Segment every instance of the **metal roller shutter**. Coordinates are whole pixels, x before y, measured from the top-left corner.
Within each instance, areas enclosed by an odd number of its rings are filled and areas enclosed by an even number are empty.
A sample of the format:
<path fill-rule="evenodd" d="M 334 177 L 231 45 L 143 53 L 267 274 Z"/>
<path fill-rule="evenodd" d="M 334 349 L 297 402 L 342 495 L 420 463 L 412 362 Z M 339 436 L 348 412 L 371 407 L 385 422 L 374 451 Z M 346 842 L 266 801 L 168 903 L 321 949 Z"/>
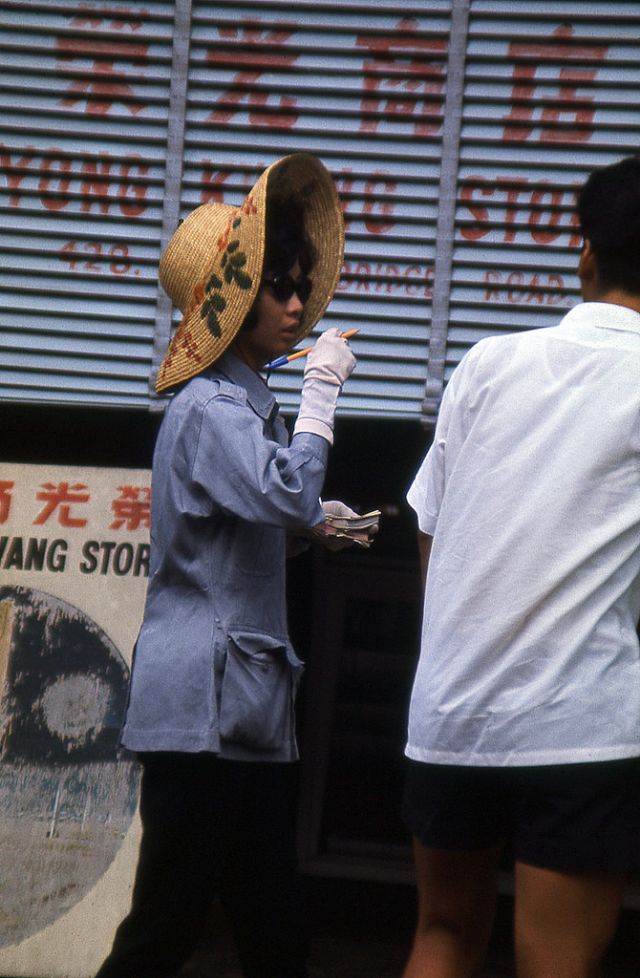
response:
<path fill-rule="evenodd" d="M 424 386 L 429 327 L 450 15 L 448 4 L 425 4 L 420 0 L 396 2 L 263 2 L 241 3 L 225 0 L 213 4 L 199 1 L 193 3 L 181 206 L 183 214 L 209 198 L 238 204 L 264 167 L 287 152 L 303 150 L 317 154 L 333 173 L 344 205 L 347 238 L 344 275 L 322 327 L 361 328 L 353 344 L 358 356 L 358 368 L 341 396 L 341 411 L 352 415 L 417 416 Z M 297 363 L 273 375 L 271 382 L 285 411 L 297 405 L 301 366 Z"/>
<path fill-rule="evenodd" d="M 156 271 L 162 226 L 174 4 L 152 0 L 138 6 L 4 0 L 0 17 L 0 42 L 3 52 L 0 70 L 0 285 L 3 294 L 0 314 L 2 396 L 23 401 L 146 406 L 156 307 Z"/>
<path fill-rule="evenodd" d="M 615 0 L 586 6 L 579 0 L 382 0 L 244 0 L 82 4 L 76 0 L 5 0 L 0 18 L 0 259 L 0 343 L 2 396 L 15 400 L 163 407 L 152 391 L 153 376 L 169 339 L 173 311 L 156 285 L 159 252 L 181 216 L 207 199 L 238 203 L 264 167 L 289 151 L 307 150 L 320 156 L 334 174 L 344 206 L 347 240 L 343 278 L 322 326 L 357 327 L 358 368 L 341 397 L 342 414 L 434 420 L 446 378 L 467 349 L 483 335 L 550 324 L 578 298 L 575 270 L 579 237 L 572 220 L 573 193 L 590 169 L 637 150 L 640 3 Z M 302 365 L 297 363 L 273 375 L 271 382 L 286 411 L 296 410 Z"/>
<path fill-rule="evenodd" d="M 638 151 L 639 124 L 637 106 L 640 77 L 640 3 L 616 2 L 585 5 L 578 0 L 555 0 L 533 5 L 527 0 L 471 0 L 465 73 L 451 282 L 440 283 L 451 296 L 445 359 L 430 363 L 429 379 L 435 394 L 424 403 L 427 416 L 433 418 L 438 407 L 438 389 L 467 349 L 483 336 L 552 325 L 580 298 L 576 269 L 581 238 L 573 213 L 575 192 L 592 169 Z"/>

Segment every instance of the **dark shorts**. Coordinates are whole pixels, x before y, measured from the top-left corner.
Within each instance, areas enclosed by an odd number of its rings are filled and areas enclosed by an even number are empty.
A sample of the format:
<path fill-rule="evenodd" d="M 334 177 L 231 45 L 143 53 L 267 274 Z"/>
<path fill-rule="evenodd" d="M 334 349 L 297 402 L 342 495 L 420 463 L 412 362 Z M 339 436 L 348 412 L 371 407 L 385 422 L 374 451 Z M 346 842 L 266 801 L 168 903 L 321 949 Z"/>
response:
<path fill-rule="evenodd" d="M 595 871 L 624 872 L 640 868 L 640 757 L 616 761 L 553 766 L 488 768 L 438 765 L 409 761 L 403 801 L 403 817 L 414 836 L 425 846 L 438 849 L 471 850 L 504 844 L 514 859 L 532 865 L 568 872 Z"/>

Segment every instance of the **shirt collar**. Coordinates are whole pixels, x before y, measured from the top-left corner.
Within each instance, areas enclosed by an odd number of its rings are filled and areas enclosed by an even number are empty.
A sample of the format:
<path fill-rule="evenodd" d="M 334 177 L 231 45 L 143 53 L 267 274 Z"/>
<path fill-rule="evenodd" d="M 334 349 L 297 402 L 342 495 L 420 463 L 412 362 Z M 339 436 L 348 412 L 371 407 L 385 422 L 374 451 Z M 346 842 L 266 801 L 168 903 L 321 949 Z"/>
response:
<path fill-rule="evenodd" d="M 567 313 L 562 322 L 572 326 L 586 322 L 589 326 L 640 333 L 640 313 L 625 306 L 611 303 L 599 302 L 581 302 Z"/>
<path fill-rule="evenodd" d="M 213 365 L 211 370 L 222 374 L 230 381 L 246 390 L 248 402 L 257 415 L 266 420 L 274 417 L 278 410 L 276 399 L 262 378 L 257 374 L 241 359 L 228 349 Z"/>

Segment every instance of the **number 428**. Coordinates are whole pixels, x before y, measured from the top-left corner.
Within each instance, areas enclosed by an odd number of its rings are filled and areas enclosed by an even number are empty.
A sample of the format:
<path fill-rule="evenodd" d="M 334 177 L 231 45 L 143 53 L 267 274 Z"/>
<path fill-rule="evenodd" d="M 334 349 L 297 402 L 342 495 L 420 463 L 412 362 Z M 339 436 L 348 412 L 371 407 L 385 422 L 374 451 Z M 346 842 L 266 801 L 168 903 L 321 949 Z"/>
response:
<path fill-rule="evenodd" d="M 114 244 L 108 247 L 100 242 L 86 241 L 69 241 L 60 251 L 61 260 L 68 262 L 71 270 L 81 269 L 99 273 L 104 273 L 108 269 L 112 274 L 125 275 L 131 272 L 131 263 L 129 259 L 128 246 L 124 244 Z M 133 273 L 138 275 L 138 269 Z"/>

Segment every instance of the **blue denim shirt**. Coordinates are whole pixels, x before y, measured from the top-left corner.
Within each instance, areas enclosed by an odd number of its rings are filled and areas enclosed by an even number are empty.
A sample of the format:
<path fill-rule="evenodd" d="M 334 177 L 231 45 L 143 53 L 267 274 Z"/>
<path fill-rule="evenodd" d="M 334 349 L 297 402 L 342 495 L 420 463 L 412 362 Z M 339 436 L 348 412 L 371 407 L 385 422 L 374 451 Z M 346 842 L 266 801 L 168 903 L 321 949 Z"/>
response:
<path fill-rule="evenodd" d="M 229 759 L 288 761 L 297 757 L 292 704 L 302 668 L 288 637 L 285 601 L 285 564 L 286 530 L 314 525 L 324 519 L 319 499 L 326 466 L 329 443 L 315 434 L 297 433 L 290 444 L 273 396 L 259 376 L 229 351 L 215 365 L 188 382 L 172 398 L 160 428 L 153 461 L 150 577 L 143 621 L 136 646 L 127 714 L 122 737 L 123 746 L 136 751 L 210 751 Z"/>

